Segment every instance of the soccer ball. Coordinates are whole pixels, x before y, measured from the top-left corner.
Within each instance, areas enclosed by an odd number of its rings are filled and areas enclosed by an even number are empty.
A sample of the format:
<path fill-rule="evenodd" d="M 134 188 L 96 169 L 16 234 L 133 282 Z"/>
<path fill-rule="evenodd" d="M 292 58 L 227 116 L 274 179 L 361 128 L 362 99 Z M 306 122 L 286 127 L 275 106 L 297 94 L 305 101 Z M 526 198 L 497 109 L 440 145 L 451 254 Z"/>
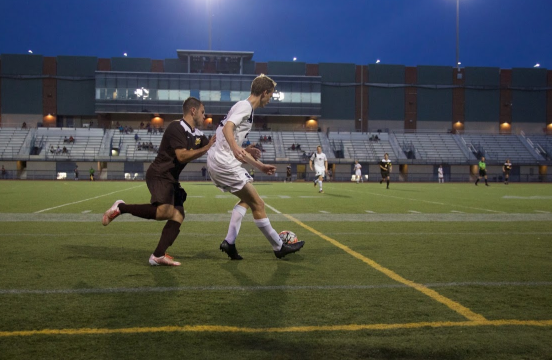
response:
<path fill-rule="evenodd" d="M 283 231 L 279 233 L 279 236 L 283 243 L 286 244 L 293 244 L 299 241 L 296 235 L 296 234 L 290 231 Z"/>

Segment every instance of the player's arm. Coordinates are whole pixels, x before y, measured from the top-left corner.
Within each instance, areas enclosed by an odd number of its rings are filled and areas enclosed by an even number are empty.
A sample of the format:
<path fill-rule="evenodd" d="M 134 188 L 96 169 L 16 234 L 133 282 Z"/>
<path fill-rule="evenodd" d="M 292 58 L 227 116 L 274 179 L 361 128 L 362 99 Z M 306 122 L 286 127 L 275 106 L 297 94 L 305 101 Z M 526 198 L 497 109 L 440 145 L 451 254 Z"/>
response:
<path fill-rule="evenodd" d="M 243 163 L 247 163 L 255 167 L 264 173 L 270 175 L 274 174 L 276 168 L 271 165 L 267 165 L 257 160 L 247 151 L 239 146 L 238 145 L 235 140 L 234 135 L 235 124 L 231 121 L 227 121 L 222 131 L 224 136 L 232 151 L 234 155 L 237 159 Z"/>
<path fill-rule="evenodd" d="M 391 173 L 392 169 L 392 165 L 393 164 L 389 163 L 389 173 Z"/>
<path fill-rule="evenodd" d="M 190 149 L 190 150 L 183 148 L 175 149 L 175 153 L 177 160 L 181 163 L 187 163 L 199 158 L 205 154 L 211 147 L 215 143 L 216 139 L 216 135 L 213 135 L 206 145 L 198 149 Z"/>
<path fill-rule="evenodd" d="M 309 166 L 311 171 L 313 171 L 313 162 L 312 157 L 309 161 Z"/>
<path fill-rule="evenodd" d="M 261 156 L 262 154 L 261 150 L 257 148 L 253 145 L 250 145 L 245 148 L 245 149 L 253 158 L 258 160 Z"/>

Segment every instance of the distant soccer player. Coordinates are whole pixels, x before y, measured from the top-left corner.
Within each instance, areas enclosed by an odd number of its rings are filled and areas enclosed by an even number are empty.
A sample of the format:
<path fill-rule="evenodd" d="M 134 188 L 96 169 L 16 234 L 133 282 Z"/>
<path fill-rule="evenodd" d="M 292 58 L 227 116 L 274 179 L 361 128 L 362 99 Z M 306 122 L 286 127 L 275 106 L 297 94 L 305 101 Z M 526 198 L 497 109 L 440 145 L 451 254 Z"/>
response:
<path fill-rule="evenodd" d="M 157 247 L 149 259 L 150 265 L 178 266 L 182 264 L 166 254 L 166 250 L 171 246 L 179 234 L 181 225 L 185 216 L 183 205 L 186 200 L 187 195 L 184 189 L 180 186 L 179 179 L 180 173 L 189 162 L 202 156 L 215 143 L 216 135 L 209 141 L 197 127 L 203 124 L 205 117 L 204 106 L 200 100 L 190 97 L 183 104 L 183 118 L 171 122 L 164 132 L 157 156 L 148 169 L 146 175 L 146 183 L 151 194 L 150 204 L 129 205 L 122 200 L 116 201 L 103 215 L 102 224 L 106 226 L 119 215 L 128 213 L 141 218 L 162 221 L 167 221 L 164 227 Z"/>
<path fill-rule="evenodd" d="M 509 159 L 507 159 L 503 166 L 504 180 L 505 178 L 504 182 L 507 186 L 509 184 L 509 180 L 510 172 L 512 168 L 512 164 L 511 164 Z"/>
<path fill-rule="evenodd" d="M 291 165 L 288 165 L 286 169 L 286 182 L 291 182 L 292 180 L 292 172 Z"/>
<path fill-rule="evenodd" d="M 444 183 L 444 173 L 442 165 L 440 165 L 438 169 L 438 182 L 440 183 Z"/>
<path fill-rule="evenodd" d="M 309 162 L 310 170 L 313 171 L 313 162 L 314 164 L 314 168 L 315 174 L 314 185 L 316 188 L 317 182 L 319 185 L 319 193 L 323 193 L 323 179 L 325 175 L 328 171 L 328 164 L 326 155 L 322 152 L 322 148 L 319 144 L 317 147 L 317 152 L 312 155 Z"/>
<path fill-rule="evenodd" d="M 238 254 L 235 243 L 240 229 L 242 220 L 248 208 L 251 208 L 255 224 L 270 243 L 276 257 L 280 258 L 300 250 L 305 245 L 303 241 L 292 244 L 284 244 L 272 226 L 266 214 L 264 201 L 260 197 L 252 183 L 253 178 L 241 164 L 246 163 L 269 175 L 274 175 L 276 166 L 264 164 L 258 160 L 261 155 L 261 151 L 253 147 L 244 148 L 240 146 L 252 127 L 255 109 L 265 107 L 269 102 L 275 89 L 276 83 L 269 77 L 262 74 L 253 80 L 249 97 L 245 100 L 237 102 L 230 110 L 227 116 L 220 124 L 216 131 L 218 139 L 215 145 L 208 153 L 207 165 L 210 177 L 216 186 L 223 191 L 229 192 L 240 199 L 233 209 L 227 235 L 220 245 L 220 250 L 224 252 L 233 260 L 241 260 L 242 256 Z"/>
<path fill-rule="evenodd" d="M 481 159 L 481 160 L 478 165 L 479 167 L 479 175 L 475 183 L 476 187 L 477 186 L 480 179 L 483 178 L 485 179 L 485 185 L 488 186 L 489 186 L 487 180 L 487 174 L 486 167 L 485 158 L 484 155 Z"/>
<path fill-rule="evenodd" d="M 380 183 L 381 185 L 383 181 L 387 181 L 387 189 L 389 189 L 390 177 L 389 175 L 392 170 L 392 164 L 390 159 L 389 161 L 389 157 L 388 153 L 385 153 L 384 157 L 381 161 L 379 165 L 380 167 L 382 180 L 381 178 Z"/>
<path fill-rule="evenodd" d="M 354 166 L 356 182 L 358 184 L 360 183 L 358 182 L 362 180 L 361 170 L 362 166 L 359 164 L 358 160 L 355 160 L 355 164 Z"/>

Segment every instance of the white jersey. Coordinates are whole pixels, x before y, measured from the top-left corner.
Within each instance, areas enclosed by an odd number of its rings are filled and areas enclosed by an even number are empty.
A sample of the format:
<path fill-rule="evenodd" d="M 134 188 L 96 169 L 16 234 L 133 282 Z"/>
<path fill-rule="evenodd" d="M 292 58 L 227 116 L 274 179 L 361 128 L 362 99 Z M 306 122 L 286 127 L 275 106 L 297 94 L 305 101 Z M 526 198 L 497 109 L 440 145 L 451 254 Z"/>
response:
<path fill-rule="evenodd" d="M 327 160 L 326 156 L 323 152 L 319 154 L 315 152 L 311 157 L 310 160 L 313 162 L 315 170 L 325 171 L 325 163 Z"/>
<path fill-rule="evenodd" d="M 443 168 L 439 167 L 441 168 L 438 168 L 438 176 L 439 178 L 443 178 L 444 176 L 443 172 Z"/>
<path fill-rule="evenodd" d="M 355 172 L 355 175 L 360 176 L 361 174 L 361 170 L 362 166 L 359 164 L 355 164 L 354 168 Z"/>
<path fill-rule="evenodd" d="M 236 159 L 222 131 L 225 124 L 229 121 L 235 124 L 234 134 L 234 138 L 238 146 L 241 146 L 252 127 L 254 114 L 252 106 L 248 100 L 243 100 L 236 103 L 230 110 L 227 116 L 218 127 L 216 131 L 216 137 L 217 139 L 213 146 L 208 150 L 208 162 L 212 163 L 216 166 L 223 167 L 241 167 L 242 163 Z"/>

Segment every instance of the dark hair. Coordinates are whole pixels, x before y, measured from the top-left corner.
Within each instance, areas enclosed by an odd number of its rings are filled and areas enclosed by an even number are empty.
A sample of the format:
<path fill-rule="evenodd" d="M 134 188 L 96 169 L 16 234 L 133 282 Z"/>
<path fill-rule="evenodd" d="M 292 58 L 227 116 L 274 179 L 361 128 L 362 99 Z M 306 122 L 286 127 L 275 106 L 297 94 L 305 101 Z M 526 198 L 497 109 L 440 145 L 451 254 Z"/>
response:
<path fill-rule="evenodd" d="M 182 106 L 182 110 L 184 115 L 188 114 L 191 110 L 193 108 L 199 109 L 201 107 L 202 103 L 200 100 L 194 97 L 190 97 L 184 101 Z"/>
<path fill-rule="evenodd" d="M 251 94 L 257 96 L 261 95 L 266 91 L 270 92 L 274 90 L 277 84 L 276 82 L 269 77 L 263 74 L 261 74 L 254 79 L 251 85 Z"/>

